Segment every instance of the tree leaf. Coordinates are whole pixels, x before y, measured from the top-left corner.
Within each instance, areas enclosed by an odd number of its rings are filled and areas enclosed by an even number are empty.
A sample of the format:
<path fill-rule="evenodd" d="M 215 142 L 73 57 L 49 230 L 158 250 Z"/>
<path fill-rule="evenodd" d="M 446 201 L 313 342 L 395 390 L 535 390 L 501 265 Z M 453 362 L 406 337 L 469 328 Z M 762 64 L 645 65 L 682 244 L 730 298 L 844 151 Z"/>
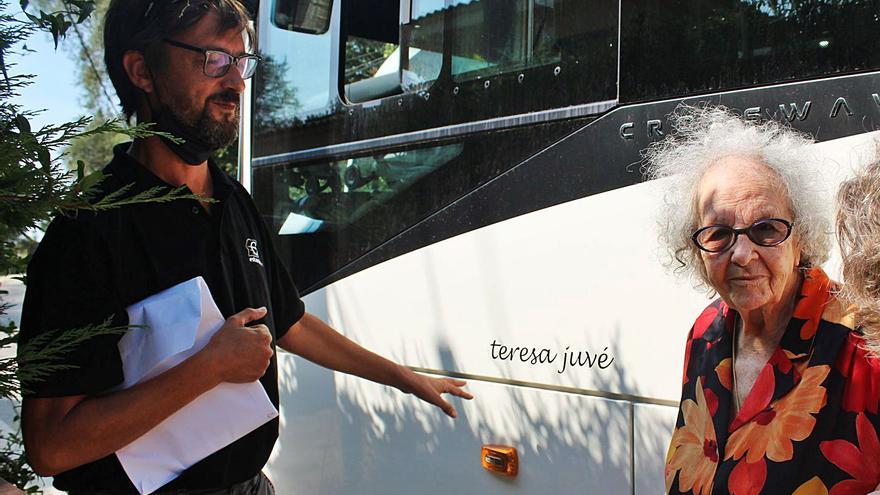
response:
<path fill-rule="evenodd" d="M 51 159 L 50 154 L 48 149 L 44 147 L 40 147 L 38 150 L 38 159 L 44 170 L 48 175 L 51 170 Z"/>
<path fill-rule="evenodd" d="M 85 162 L 81 160 L 77 160 L 77 182 L 81 183 L 83 181 L 85 166 Z"/>
<path fill-rule="evenodd" d="M 94 11 L 95 7 L 93 3 L 87 3 L 81 10 L 77 22 L 77 24 L 83 23 Z"/>
<path fill-rule="evenodd" d="M 87 193 L 91 189 L 101 182 L 105 177 L 103 173 L 99 171 L 97 171 L 83 177 L 78 184 L 82 193 Z"/>
<path fill-rule="evenodd" d="M 29 4 L 29 0 L 20 0 L 20 2 L 21 10 L 24 11 L 26 10 Z"/>
<path fill-rule="evenodd" d="M 31 134 L 31 127 L 29 122 L 25 116 L 21 114 L 17 114 L 15 118 L 16 126 L 21 133 L 26 134 Z"/>

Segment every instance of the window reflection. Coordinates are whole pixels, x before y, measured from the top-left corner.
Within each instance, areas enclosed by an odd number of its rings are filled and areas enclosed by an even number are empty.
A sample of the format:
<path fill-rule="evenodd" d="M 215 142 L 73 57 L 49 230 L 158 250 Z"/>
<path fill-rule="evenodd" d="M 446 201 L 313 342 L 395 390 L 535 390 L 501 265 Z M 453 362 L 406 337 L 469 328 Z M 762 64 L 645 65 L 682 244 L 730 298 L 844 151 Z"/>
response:
<path fill-rule="evenodd" d="M 628 101 L 722 90 L 880 67 L 880 2 L 873 0 L 831 0 L 803 2 L 760 0 L 735 1 L 729 0 L 625 0 L 622 5 L 621 99 Z"/>
<path fill-rule="evenodd" d="M 459 156 L 464 148 L 461 143 L 428 148 L 388 153 L 320 164 L 278 170 L 274 181 L 285 185 L 287 192 L 275 206 L 274 219 L 283 222 L 279 230 L 280 235 L 306 234 L 321 230 L 337 231 L 345 228 L 380 207 L 392 202 L 396 196 L 413 185 L 423 177 Z M 401 209 L 397 214 L 405 214 Z"/>
<path fill-rule="evenodd" d="M 253 152 L 258 159 L 351 142 L 519 114 L 613 100 L 617 98 L 618 0 L 415 0 L 409 21 L 402 24 L 398 0 L 335 0 L 331 29 L 321 36 L 290 32 L 261 16 L 260 53 L 273 59 L 278 69 L 264 77 L 266 91 L 256 90 L 255 107 L 272 109 L 273 119 L 262 118 L 255 122 Z"/>
<path fill-rule="evenodd" d="M 584 41 L 605 35 L 604 31 L 615 19 L 616 12 L 581 2 L 559 0 L 414 0 L 412 22 L 401 29 L 408 47 L 408 66 L 403 76 L 404 89 L 415 90 L 427 89 L 430 82 L 439 78 L 444 59 L 444 42 L 449 52 L 450 73 L 455 81 L 471 80 L 558 63 L 562 60 L 562 46 L 572 40 Z M 587 14 L 603 19 L 584 23 L 560 22 L 566 30 L 560 31 L 558 23 L 562 15 L 577 19 Z M 590 53 L 579 53 L 578 56 L 589 57 Z M 444 29 L 448 24 L 452 30 Z"/>
<path fill-rule="evenodd" d="M 274 118 L 263 118 L 260 111 L 255 111 L 254 130 L 256 134 L 273 131 L 273 125 L 303 121 L 330 113 L 336 100 L 331 91 L 335 84 L 330 68 L 331 60 L 331 31 L 320 34 L 309 34 L 280 29 L 264 29 L 260 34 L 260 52 L 264 59 L 256 75 L 255 86 L 255 109 L 269 109 Z"/>
<path fill-rule="evenodd" d="M 456 35 L 453 46 L 452 73 L 456 80 L 464 80 L 558 62 L 560 58 L 555 22 L 554 0 L 485 0 L 456 7 L 455 27 Z"/>

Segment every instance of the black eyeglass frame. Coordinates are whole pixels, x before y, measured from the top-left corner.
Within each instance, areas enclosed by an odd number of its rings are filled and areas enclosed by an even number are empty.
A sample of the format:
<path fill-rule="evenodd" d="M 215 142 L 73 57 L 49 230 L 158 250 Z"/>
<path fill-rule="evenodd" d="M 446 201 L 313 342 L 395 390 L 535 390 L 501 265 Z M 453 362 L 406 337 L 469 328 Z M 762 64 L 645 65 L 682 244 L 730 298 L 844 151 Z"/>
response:
<path fill-rule="evenodd" d="M 181 48 L 200 53 L 204 56 L 203 72 L 205 76 L 215 78 L 220 78 L 225 76 L 233 64 L 237 70 L 239 60 L 255 60 L 254 68 L 250 75 L 240 74 L 243 79 L 248 79 L 254 75 L 257 66 L 262 59 L 262 57 L 256 54 L 247 53 L 239 56 L 235 56 L 221 50 L 206 49 L 168 38 L 163 38 L 162 41 L 171 45 Z M 231 58 L 231 62 L 225 65 L 221 73 L 214 75 L 208 73 L 208 62 L 210 53 L 216 53 L 224 55 Z"/>
<path fill-rule="evenodd" d="M 744 234 L 756 245 L 764 247 L 775 247 L 786 241 L 790 237 L 793 227 L 793 223 L 787 220 L 779 218 L 767 218 L 756 221 L 747 227 L 737 228 L 728 225 L 716 224 L 701 227 L 692 234 L 691 238 L 695 245 L 701 250 L 712 254 L 723 253 L 731 248 L 735 245 L 739 235 Z M 758 241 L 752 234 L 752 229 L 766 222 L 779 222 L 786 226 L 787 230 L 785 236 L 779 241 L 768 244 Z M 716 250 L 710 250 L 703 246 L 698 240 L 700 234 L 705 231 L 713 228 L 721 228 L 726 229 L 733 233 L 733 236 L 724 248 Z"/>

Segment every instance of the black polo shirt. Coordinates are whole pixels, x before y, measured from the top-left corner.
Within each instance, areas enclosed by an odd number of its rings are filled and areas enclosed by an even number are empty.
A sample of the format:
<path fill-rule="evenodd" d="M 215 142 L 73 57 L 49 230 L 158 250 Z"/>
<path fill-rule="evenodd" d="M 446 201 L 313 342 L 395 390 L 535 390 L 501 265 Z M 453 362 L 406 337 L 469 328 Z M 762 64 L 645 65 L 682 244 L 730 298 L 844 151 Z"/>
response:
<path fill-rule="evenodd" d="M 290 275 L 274 250 L 271 235 L 246 190 L 209 162 L 215 200 L 209 214 L 195 199 L 133 205 L 98 213 L 81 212 L 74 218 L 60 216 L 51 223 L 29 266 L 27 289 L 23 306 L 20 335 L 23 343 L 48 330 L 75 328 L 109 319 L 118 326 L 127 324 L 126 306 L 199 275 L 203 277 L 225 319 L 247 307 L 268 307 L 265 323 L 274 337 L 273 344 L 305 313 Z M 120 336 L 95 337 L 71 352 L 66 361 L 76 367 L 53 374 L 26 393 L 26 397 L 52 397 L 101 394 L 124 381 L 117 344 Z M 279 431 L 277 418 L 188 469 L 165 488 L 219 488 L 248 479 L 258 473 L 268 459 Z M 114 454 L 110 456 L 55 476 L 55 487 L 64 490 L 100 489 L 123 493 L 137 493 Z M 103 170 L 107 176 L 97 197 L 134 183 L 126 196 L 154 187 L 171 188 L 126 153 L 129 143 L 115 147 L 113 161 Z M 278 407 L 277 368 L 275 357 L 260 381 L 273 403 Z"/>

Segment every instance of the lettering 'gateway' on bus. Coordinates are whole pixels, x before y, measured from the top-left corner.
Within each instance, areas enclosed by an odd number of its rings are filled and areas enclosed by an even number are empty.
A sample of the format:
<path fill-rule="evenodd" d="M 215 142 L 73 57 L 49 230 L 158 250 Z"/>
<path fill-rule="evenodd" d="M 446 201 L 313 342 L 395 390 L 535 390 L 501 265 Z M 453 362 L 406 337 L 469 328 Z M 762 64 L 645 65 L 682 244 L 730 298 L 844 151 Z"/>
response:
<path fill-rule="evenodd" d="M 654 218 L 663 183 L 644 182 L 639 171 L 642 149 L 667 134 L 666 116 L 681 102 L 722 104 L 754 118 L 783 120 L 817 138 L 828 192 L 859 162 L 869 159 L 880 118 L 880 5 L 875 1 L 776 2 L 760 0 L 261 0 L 256 6 L 259 51 L 265 62 L 253 85 L 250 113 L 243 120 L 242 173 L 302 291 L 312 312 L 325 317 L 355 339 L 420 371 L 465 378 L 478 400 L 459 406 L 460 418 L 455 424 L 381 390 L 284 355 L 279 358 L 284 409 L 278 455 L 268 467 L 281 493 L 549 493 L 575 488 L 584 493 L 662 493 L 664 458 L 679 401 L 683 343 L 692 318 L 706 305 L 706 297 L 659 266 Z M 491 358 L 491 342 L 559 353 L 555 363 L 533 364 Z M 514 479 L 481 468 L 484 444 L 496 453 L 518 449 L 518 474 Z M 559 373 L 565 349 L 578 365 L 577 351 L 603 350 L 614 362 L 606 368 L 568 365 Z"/>

